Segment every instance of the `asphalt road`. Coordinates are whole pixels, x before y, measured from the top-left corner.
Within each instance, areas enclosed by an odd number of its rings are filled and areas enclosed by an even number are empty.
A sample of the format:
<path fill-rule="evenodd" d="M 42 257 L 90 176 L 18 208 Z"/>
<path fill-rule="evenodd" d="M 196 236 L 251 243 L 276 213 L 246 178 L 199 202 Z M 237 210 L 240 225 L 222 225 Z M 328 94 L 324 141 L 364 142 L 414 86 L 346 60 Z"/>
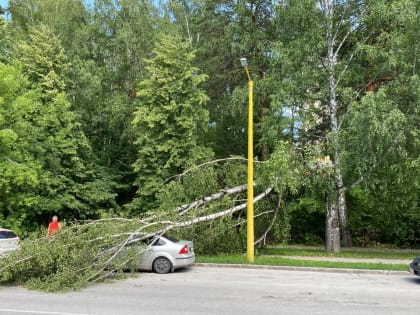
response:
<path fill-rule="evenodd" d="M 81 291 L 62 294 L 49 294 L 29 291 L 19 287 L 0 287 L 0 315 L 28 314 L 45 315 L 88 315 L 131 314 L 161 314 L 165 315 L 190 314 L 324 314 L 420 314 L 420 279 L 408 274 L 363 274 L 303 271 L 247 269 L 200 267 L 196 266 L 165 275 L 150 273 L 142 273 L 138 277 L 113 283 L 93 285 Z"/>

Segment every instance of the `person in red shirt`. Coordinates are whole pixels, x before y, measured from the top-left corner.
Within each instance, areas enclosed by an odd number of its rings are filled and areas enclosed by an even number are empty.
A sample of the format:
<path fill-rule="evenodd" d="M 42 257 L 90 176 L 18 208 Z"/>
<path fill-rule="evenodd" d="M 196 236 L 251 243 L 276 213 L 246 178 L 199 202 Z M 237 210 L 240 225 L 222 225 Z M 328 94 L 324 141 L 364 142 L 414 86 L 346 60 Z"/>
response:
<path fill-rule="evenodd" d="M 61 225 L 59 221 L 58 223 L 58 216 L 54 215 L 52 218 L 52 220 L 49 224 L 48 229 L 48 237 L 51 238 L 53 237 L 56 232 L 60 229 L 61 229 Z"/>

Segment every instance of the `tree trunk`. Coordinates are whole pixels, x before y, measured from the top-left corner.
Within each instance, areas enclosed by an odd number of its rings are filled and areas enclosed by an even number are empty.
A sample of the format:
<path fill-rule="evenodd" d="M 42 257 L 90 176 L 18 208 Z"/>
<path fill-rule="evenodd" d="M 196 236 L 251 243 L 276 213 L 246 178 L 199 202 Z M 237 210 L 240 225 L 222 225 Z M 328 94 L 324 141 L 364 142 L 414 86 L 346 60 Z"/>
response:
<path fill-rule="evenodd" d="M 345 195 L 345 189 L 340 160 L 340 154 L 338 144 L 338 139 L 339 126 L 337 114 L 336 78 L 337 56 L 338 51 L 335 51 L 337 40 L 333 30 L 334 4 L 334 0 L 324 0 L 322 3 L 327 20 L 327 29 L 326 33 L 327 51 L 326 65 L 328 70 L 329 90 L 329 101 L 328 99 L 330 118 L 330 131 L 333 136 L 330 144 L 334 153 L 333 156 L 333 162 L 335 173 L 334 177 L 337 197 L 335 204 L 330 206 L 330 208 L 336 208 L 332 212 L 338 211 L 339 226 L 337 224 L 337 229 L 342 231 L 345 246 L 349 247 L 352 246 L 352 241 L 350 232 L 348 228 L 348 214 Z M 328 211 L 327 213 L 327 220 L 328 218 Z"/>
<path fill-rule="evenodd" d="M 326 194 L 325 202 L 326 206 L 326 225 L 325 229 L 326 233 L 325 237 L 326 249 L 327 252 L 334 253 L 340 252 L 340 232 L 338 215 L 337 206 L 337 198 L 331 198 L 329 194 Z"/>
<path fill-rule="evenodd" d="M 353 246 L 352 237 L 348 224 L 348 212 L 345 194 L 346 189 L 345 189 L 341 173 L 340 174 L 340 180 L 336 181 L 342 185 L 337 188 L 338 205 L 339 221 L 341 227 L 341 231 L 343 243 L 345 247 L 351 247 Z"/>

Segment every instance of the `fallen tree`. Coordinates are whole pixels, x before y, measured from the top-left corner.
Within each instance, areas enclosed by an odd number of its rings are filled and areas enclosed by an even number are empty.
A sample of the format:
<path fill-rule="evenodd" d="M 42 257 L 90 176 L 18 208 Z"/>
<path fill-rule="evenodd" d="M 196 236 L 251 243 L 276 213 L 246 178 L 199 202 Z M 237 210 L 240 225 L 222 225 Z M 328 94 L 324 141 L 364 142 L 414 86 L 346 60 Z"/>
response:
<path fill-rule="evenodd" d="M 166 219 L 168 213 L 150 216 L 141 219 L 112 218 L 83 222 L 75 222 L 66 226 L 55 235 L 53 239 L 49 239 L 44 231 L 36 233 L 21 243 L 21 250 L 0 261 L 0 282 L 20 284 L 28 288 L 54 292 L 71 289 L 79 289 L 90 283 L 114 278 L 122 274 L 117 272 L 127 269 L 134 269 L 134 263 L 146 245 L 143 241 L 154 235 L 167 233 L 173 229 L 180 229 L 230 216 L 246 208 L 246 202 L 236 206 L 220 211 L 187 219 L 185 210 L 204 205 L 203 200 L 209 201 L 214 199 L 217 194 L 221 199 L 224 193 L 243 192 L 236 188 L 209 196 L 193 202 L 188 205 L 184 205 L 185 209 L 181 213 L 178 209 L 171 211 L 172 220 Z M 118 259 L 122 251 L 126 249 L 128 244 L 132 245 L 134 241 L 139 244 L 136 250 L 124 255 L 124 261 Z M 254 202 L 258 202 L 268 195 L 272 190 L 271 186 L 254 198 Z"/>
<path fill-rule="evenodd" d="M 244 180 L 246 173 L 243 168 L 228 168 L 232 173 L 226 172 L 223 183 L 211 184 L 210 174 L 219 180 L 222 176 L 207 169 L 216 167 L 213 163 L 207 163 L 200 167 L 196 167 L 183 173 L 174 180 L 169 182 L 160 196 L 161 208 L 152 210 L 136 218 L 115 217 L 89 221 L 75 221 L 67 224 L 51 239 L 47 238 L 45 229 L 33 234 L 22 242 L 20 251 L 0 260 L 0 283 L 10 283 L 23 285 L 27 288 L 53 292 L 83 288 L 90 283 L 112 279 L 121 276 L 120 271 L 127 269 L 134 270 L 135 262 L 147 244 L 143 242 L 154 235 L 170 232 L 181 238 L 193 238 L 196 252 L 209 253 L 202 243 L 209 242 L 217 245 L 215 250 L 221 252 L 230 250 L 234 247 L 243 252 L 245 239 L 246 205 L 246 185 L 236 183 Z M 255 218 L 262 221 L 261 228 L 256 229 L 256 242 L 263 242 L 277 221 L 278 217 L 282 189 L 290 189 L 286 182 L 293 171 L 286 149 L 275 164 L 264 163 L 265 170 L 260 173 L 270 175 L 256 177 L 254 202 L 256 205 Z M 235 183 L 231 187 L 220 188 L 204 197 L 191 198 L 218 185 L 223 186 L 227 183 Z M 279 170 L 284 179 L 273 173 L 272 169 Z M 283 167 L 279 168 L 278 161 L 282 162 Z M 181 202 L 190 198 L 191 202 Z M 239 174 L 236 180 L 234 174 Z"/>

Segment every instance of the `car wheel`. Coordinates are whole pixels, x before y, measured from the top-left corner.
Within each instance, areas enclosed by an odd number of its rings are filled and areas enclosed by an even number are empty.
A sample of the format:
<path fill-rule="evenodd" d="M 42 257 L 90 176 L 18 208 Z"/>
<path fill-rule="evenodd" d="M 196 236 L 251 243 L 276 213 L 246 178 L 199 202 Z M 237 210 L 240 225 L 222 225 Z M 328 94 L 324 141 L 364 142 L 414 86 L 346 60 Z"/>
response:
<path fill-rule="evenodd" d="M 157 273 L 162 274 L 169 273 L 172 269 L 172 265 L 168 258 L 162 257 L 157 257 L 153 262 L 153 270 Z"/>

